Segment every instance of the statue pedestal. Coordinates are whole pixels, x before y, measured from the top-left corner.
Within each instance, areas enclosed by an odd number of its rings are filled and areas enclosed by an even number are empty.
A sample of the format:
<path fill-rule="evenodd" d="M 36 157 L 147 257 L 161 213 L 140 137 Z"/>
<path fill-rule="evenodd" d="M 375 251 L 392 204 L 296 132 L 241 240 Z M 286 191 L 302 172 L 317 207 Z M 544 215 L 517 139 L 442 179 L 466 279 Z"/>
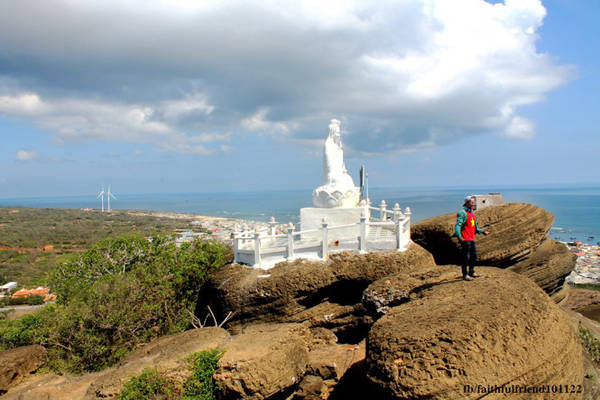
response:
<path fill-rule="evenodd" d="M 360 222 L 361 213 L 365 210 L 365 207 L 331 208 L 320 208 L 308 207 L 300 209 L 300 231 L 318 229 L 318 232 L 302 234 L 302 238 L 312 239 L 310 238 L 321 239 L 322 235 L 321 231 L 323 218 L 325 218 L 329 227 L 351 224 L 357 224 Z M 333 241 L 343 239 L 357 238 L 360 234 L 360 228 L 358 224 L 356 226 L 337 229 L 328 231 L 328 240 Z"/>

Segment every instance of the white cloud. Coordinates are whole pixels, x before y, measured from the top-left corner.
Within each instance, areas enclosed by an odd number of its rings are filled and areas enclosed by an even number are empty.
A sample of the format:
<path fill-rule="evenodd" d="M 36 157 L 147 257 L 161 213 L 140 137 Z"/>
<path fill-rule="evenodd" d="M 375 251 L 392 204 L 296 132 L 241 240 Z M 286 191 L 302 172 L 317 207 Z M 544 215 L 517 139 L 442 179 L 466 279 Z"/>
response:
<path fill-rule="evenodd" d="M 124 104 L 101 102 L 91 100 L 53 99 L 47 102 L 35 93 L 20 93 L 14 96 L 0 96 L 0 112 L 18 117 L 31 118 L 40 127 L 52 133 L 60 143 L 82 140 L 103 140 L 113 142 L 147 143 L 156 145 L 160 150 L 185 153 L 209 154 L 213 152 L 200 145 L 194 143 L 207 143 L 228 140 L 229 135 L 209 134 L 189 135 L 176 129 L 169 118 L 158 120 L 153 117 L 155 113 L 165 113 L 171 115 L 178 115 L 172 101 L 157 105 L 156 108 L 142 104 Z M 179 112 L 184 112 L 184 107 L 178 107 Z"/>
<path fill-rule="evenodd" d="M 35 159 L 39 157 L 39 154 L 34 150 L 28 150 L 22 149 L 16 152 L 16 160 L 21 161 L 30 161 Z"/>
<path fill-rule="evenodd" d="M 269 107 L 261 107 L 256 113 L 242 120 L 240 124 L 243 129 L 247 131 L 262 134 L 268 134 L 272 135 L 277 134 L 288 134 L 291 130 L 290 125 L 297 125 L 292 123 L 276 122 L 269 121 L 266 116 L 269 112 Z"/>
<path fill-rule="evenodd" d="M 535 135 L 535 123 L 523 117 L 515 116 L 511 120 L 504 132 L 504 136 L 510 139 L 524 139 L 526 140 L 533 139 Z"/>
<path fill-rule="evenodd" d="M 231 153 L 234 149 L 235 148 L 229 145 L 225 145 L 225 144 L 220 146 L 220 150 L 224 153 L 227 154 Z"/>
<path fill-rule="evenodd" d="M 87 139 L 153 145 L 157 150 L 205 155 L 227 150 L 232 136 L 249 132 L 292 139 L 296 143 L 310 143 L 324 135 L 329 117 L 342 118 L 348 147 L 364 154 L 416 151 L 455 141 L 470 135 L 495 132 L 509 138 L 533 138 L 536 124 L 519 115 L 519 106 L 542 101 L 549 92 L 569 80 L 571 67 L 558 65 L 550 54 L 537 52 L 536 45 L 546 12 L 540 0 L 509 0 L 495 5 L 482 0 L 279 1 L 273 0 L 224 1 L 152 0 L 117 1 L 25 0 L 0 6 L 0 114 L 30 120 L 63 143 Z M 28 22 L 33 19 L 40 23 L 33 27 Z"/>

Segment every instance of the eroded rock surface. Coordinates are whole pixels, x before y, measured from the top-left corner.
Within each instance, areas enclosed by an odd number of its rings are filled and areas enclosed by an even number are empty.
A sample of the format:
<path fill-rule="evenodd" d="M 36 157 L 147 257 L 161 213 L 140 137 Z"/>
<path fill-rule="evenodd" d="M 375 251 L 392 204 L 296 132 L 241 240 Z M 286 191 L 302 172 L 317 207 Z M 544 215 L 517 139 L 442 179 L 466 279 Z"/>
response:
<path fill-rule="evenodd" d="M 456 266 L 434 266 L 424 268 L 409 272 L 402 272 L 385 277 L 374 282 L 365 289 L 362 300 L 366 308 L 372 313 L 376 315 L 381 315 L 386 313 L 390 308 L 409 301 L 417 293 L 441 282 L 448 282 L 456 280 L 461 280 L 460 267 Z"/>
<path fill-rule="evenodd" d="M 297 384 L 301 379 L 307 369 L 309 344 L 313 338 L 307 327 L 297 324 L 266 324 L 247 327 L 242 334 L 233 337 L 225 345 L 225 353 L 218 364 L 218 369 L 214 375 L 215 380 L 224 388 L 224 398 L 236 399 L 241 398 L 262 400 L 281 392 Z"/>
<path fill-rule="evenodd" d="M 563 298 L 557 296 L 562 289 L 567 275 L 572 271 L 575 266 L 577 257 L 563 244 L 552 239 L 547 238 L 529 257 L 511 267 L 510 270 L 528 277 L 537 283 L 545 292 L 559 300 Z"/>
<path fill-rule="evenodd" d="M 364 330 L 364 324 L 370 324 L 361 308 L 361 298 L 363 290 L 372 282 L 390 274 L 434 265 L 433 257 L 421 247 L 413 243 L 406 252 L 373 253 L 362 255 L 346 253 L 332 255 L 328 263 L 301 261 L 280 264 L 266 272 L 235 264 L 228 265 L 220 269 L 210 280 L 203 289 L 198 314 L 205 313 L 208 304 L 221 319 L 229 312 L 235 313 L 232 326 L 258 322 L 297 322 L 310 321 L 311 326 L 319 326 L 318 320 L 322 320 L 322 326 L 333 327 L 342 332 L 354 326 Z"/>
<path fill-rule="evenodd" d="M 4 351 L 0 351 L 0 394 L 4 393 L 10 388 L 32 373 L 39 369 L 46 362 L 46 349 L 39 345 L 31 345 Z"/>
<path fill-rule="evenodd" d="M 393 308 L 372 326 L 367 341 L 367 378 L 391 397 L 405 399 L 464 399 L 464 385 L 490 385 L 515 384 L 538 385 L 559 382 L 581 383 L 583 379 L 582 348 L 575 330 L 565 313 L 532 281 L 512 272 L 495 268 L 486 268 L 485 276 L 472 282 L 458 281 L 440 282 L 420 292 L 418 297 Z M 543 399 L 545 395 L 523 395 L 519 398 L 532 398 Z M 576 394 L 569 394 L 566 398 L 582 398 Z"/>

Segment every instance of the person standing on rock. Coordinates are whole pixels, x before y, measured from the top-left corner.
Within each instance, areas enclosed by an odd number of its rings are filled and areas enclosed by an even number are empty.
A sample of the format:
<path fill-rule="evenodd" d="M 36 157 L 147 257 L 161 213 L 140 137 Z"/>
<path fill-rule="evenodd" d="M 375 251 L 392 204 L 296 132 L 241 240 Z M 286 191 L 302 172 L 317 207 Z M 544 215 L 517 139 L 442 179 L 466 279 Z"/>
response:
<path fill-rule="evenodd" d="M 457 221 L 455 227 L 455 233 L 462 245 L 463 258 L 462 267 L 462 275 L 464 280 L 471 281 L 475 278 L 482 276 L 474 272 L 474 268 L 477 257 L 475 241 L 475 234 L 482 234 L 487 235 L 489 232 L 481 230 L 478 226 L 476 218 L 473 212 L 475 208 L 475 200 L 473 196 L 465 196 L 463 209 L 457 213 Z"/>

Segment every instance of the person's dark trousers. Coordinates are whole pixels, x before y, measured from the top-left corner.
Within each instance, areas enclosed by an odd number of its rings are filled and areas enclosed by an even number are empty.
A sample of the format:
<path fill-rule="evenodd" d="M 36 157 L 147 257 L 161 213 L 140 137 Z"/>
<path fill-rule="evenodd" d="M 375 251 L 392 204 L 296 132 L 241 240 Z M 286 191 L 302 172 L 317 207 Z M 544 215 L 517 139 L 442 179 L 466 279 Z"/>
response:
<path fill-rule="evenodd" d="M 463 257 L 462 274 L 464 279 L 467 275 L 467 266 L 468 268 L 468 275 L 474 275 L 474 268 L 477 257 L 475 241 L 463 241 L 462 244 Z"/>

